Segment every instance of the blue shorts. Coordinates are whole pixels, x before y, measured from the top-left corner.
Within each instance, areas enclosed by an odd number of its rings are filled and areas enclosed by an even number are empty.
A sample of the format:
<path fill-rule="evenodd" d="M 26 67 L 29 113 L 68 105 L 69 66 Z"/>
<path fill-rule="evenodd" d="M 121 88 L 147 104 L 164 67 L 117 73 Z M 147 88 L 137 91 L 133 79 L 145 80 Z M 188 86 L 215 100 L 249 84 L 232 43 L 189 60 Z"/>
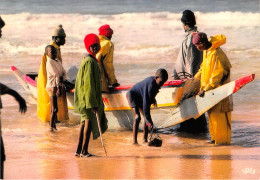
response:
<path fill-rule="evenodd" d="M 128 101 L 131 108 L 142 108 L 142 98 L 139 96 L 130 91 L 128 91 L 127 94 Z"/>

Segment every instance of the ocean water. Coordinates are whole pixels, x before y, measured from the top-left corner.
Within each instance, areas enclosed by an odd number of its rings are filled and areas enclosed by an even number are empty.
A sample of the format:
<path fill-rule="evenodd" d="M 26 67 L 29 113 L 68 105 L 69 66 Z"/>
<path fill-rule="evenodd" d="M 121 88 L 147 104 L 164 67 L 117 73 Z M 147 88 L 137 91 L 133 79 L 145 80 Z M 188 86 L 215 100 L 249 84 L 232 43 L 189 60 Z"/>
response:
<path fill-rule="evenodd" d="M 6 178 L 44 178 L 49 179 L 56 178 L 71 179 L 84 178 L 108 178 L 112 179 L 129 178 L 151 179 L 210 178 L 248 178 L 256 179 L 260 177 L 259 157 L 260 147 L 259 137 L 260 117 L 260 70 L 260 23 L 259 1 L 235 0 L 224 1 L 220 0 L 212 1 L 208 0 L 188 1 L 160 0 L 109 0 L 88 1 L 80 0 L 71 1 L 33 0 L 0 0 L 0 15 L 7 24 L 2 30 L 3 35 L 0 41 L 0 82 L 18 91 L 26 100 L 28 104 L 28 112 L 24 115 L 17 114 L 17 103 L 9 96 L 2 96 L 3 106 L 1 113 L 3 135 L 5 143 L 7 156 L 6 167 Z M 118 81 L 123 85 L 135 83 L 149 76 L 153 75 L 158 68 L 165 68 L 171 76 L 181 43 L 185 36 L 180 19 L 184 9 L 194 10 L 199 31 L 207 33 L 209 37 L 218 34 L 225 34 L 228 40 L 222 48 L 232 63 L 231 76 L 232 80 L 251 74 L 256 74 L 256 79 L 234 95 L 234 110 L 232 114 L 232 145 L 215 147 L 207 144 L 210 135 L 198 135 L 184 134 L 174 131 L 162 135 L 164 144 L 162 148 L 150 148 L 142 145 L 138 147 L 131 147 L 131 141 L 132 135 L 130 131 L 116 130 L 111 130 L 103 136 L 108 150 L 109 158 L 96 158 L 89 160 L 75 159 L 73 155 L 77 142 L 79 126 L 78 120 L 74 119 L 74 114 L 70 111 L 70 122 L 58 125 L 58 132 L 53 134 L 48 131 L 48 126 L 43 124 L 37 119 L 36 110 L 36 103 L 29 93 L 25 91 L 12 74 L 10 67 L 12 64 L 25 72 L 37 72 L 45 46 L 50 42 L 52 33 L 57 25 L 62 24 L 67 35 L 65 44 L 61 49 L 65 70 L 72 65 L 79 66 L 81 59 L 86 52 L 83 42 L 85 35 L 89 33 L 98 33 L 98 28 L 104 24 L 109 24 L 114 31 L 112 40 L 115 46 L 114 59 L 114 64 Z M 103 153 L 99 140 L 91 141 L 90 151 L 102 157 Z M 88 167 L 92 172 L 85 171 L 83 167 Z"/>

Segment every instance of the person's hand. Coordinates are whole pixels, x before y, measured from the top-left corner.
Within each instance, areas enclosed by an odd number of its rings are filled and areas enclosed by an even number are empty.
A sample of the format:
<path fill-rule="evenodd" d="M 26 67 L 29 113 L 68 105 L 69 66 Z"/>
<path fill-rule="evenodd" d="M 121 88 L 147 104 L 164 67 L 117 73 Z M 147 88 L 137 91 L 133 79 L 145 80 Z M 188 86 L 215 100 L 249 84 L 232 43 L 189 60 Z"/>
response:
<path fill-rule="evenodd" d="M 98 107 L 94 107 L 96 108 L 91 108 L 91 111 L 96 114 L 97 112 L 98 114 Z"/>
<path fill-rule="evenodd" d="M 200 90 L 198 94 L 200 97 L 204 97 L 205 92 L 206 91 L 202 90 L 201 91 Z"/>
<path fill-rule="evenodd" d="M 19 104 L 19 113 L 20 111 L 22 115 L 23 114 L 27 111 L 27 108 L 26 101 L 21 97 L 18 99 L 17 100 Z"/>
<path fill-rule="evenodd" d="M 153 125 L 154 127 L 153 122 L 149 122 L 151 123 L 147 123 L 146 126 L 148 126 L 148 130 L 149 130 L 153 129 Z"/>
<path fill-rule="evenodd" d="M 114 88 L 118 87 L 119 86 L 121 85 L 119 83 L 115 83 L 115 84 L 110 85 Z"/>

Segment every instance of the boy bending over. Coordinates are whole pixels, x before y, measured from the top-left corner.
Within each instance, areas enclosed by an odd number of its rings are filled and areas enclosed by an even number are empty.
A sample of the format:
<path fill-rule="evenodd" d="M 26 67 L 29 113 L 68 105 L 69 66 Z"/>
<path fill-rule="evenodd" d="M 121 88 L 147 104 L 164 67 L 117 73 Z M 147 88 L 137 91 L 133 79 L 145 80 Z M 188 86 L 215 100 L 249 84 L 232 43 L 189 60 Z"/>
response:
<path fill-rule="evenodd" d="M 156 72 L 155 76 L 151 76 L 136 84 L 127 92 L 127 96 L 129 101 L 129 103 L 133 111 L 135 119 L 134 121 L 133 128 L 133 144 L 138 144 L 137 139 L 138 130 L 140 121 L 141 119 L 140 112 L 142 113 L 145 119 L 144 127 L 144 131 L 143 142 L 148 142 L 147 140 L 148 134 L 148 130 L 152 128 L 153 126 L 153 122 L 150 113 L 150 107 L 152 103 L 156 107 L 157 107 L 157 103 L 155 97 L 159 91 L 159 90 L 168 79 L 168 74 L 166 70 L 164 69 L 158 69 Z"/>

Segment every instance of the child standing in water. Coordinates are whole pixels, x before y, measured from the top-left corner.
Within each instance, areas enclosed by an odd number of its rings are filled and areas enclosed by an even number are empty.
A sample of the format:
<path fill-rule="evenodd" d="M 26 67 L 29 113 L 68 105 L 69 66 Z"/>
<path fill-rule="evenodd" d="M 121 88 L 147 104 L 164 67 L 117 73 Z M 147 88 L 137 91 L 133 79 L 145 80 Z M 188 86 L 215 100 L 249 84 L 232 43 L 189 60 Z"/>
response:
<path fill-rule="evenodd" d="M 75 85 L 74 102 L 74 110 L 81 115 L 81 120 L 79 136 L 79 140 L 77 148 L 75 155 L 77 157 L 89 157 L 94 156 L 88 152 L 88 148 L 91 132 L 93 133 L 93 139 L 97 139 L 100 135 L 100 133 L 104 133 L 107 128 L 107 120 L 104 111 L 104 107 L 102 97 L 101 74 L 97 61 L 96 56 L 100 49 L 100 42 L 98 36 L 94 34 L 88 34 L 84 40 L 85 46 L 89 54 L 83 58 L 80 65 L 77 76 Z M 102 132 L 99 132 L 99 130 L 96 116 L 99 116 L 101 129 Z"/>
<path fill-rule="evenodd" d="M 153 127 L 153 122 L 150 113 L 150 107 L 152 103 L 156 107 L 157 107 L 157 103 L 155 98 L 159 90 L 168 79 L 168 74 L 166 70 L 164 69 L 158 69 L 156 72 L 155 76 L 151 76 L 136 84 L 127 92 L 127 98 L 128 96 L 129 103 L 133 111 L 135 119 L 134 121 L 133 128 L 133 144 L 138 144 L 137 139 L 138 130 L 140 121 L 141 119 L 140 112 L 142 113 L 145 119 L 144 127 L 144 131 L 143 142 L 149 142 L 147 141 L 148 133 L 148 129 L 154 128 Z"/>
<path fill-rule="evenodd" d="M 66 72 L 62 65 L 60 60 L 55 58 L 57 58 L 57 52 L 55 47 L 51 45 L 47 45 L 45 49 L 45 53 L 47 57 L 46 70 L 47 74 L 47 78 L 46 89 L 48 93 L 50 98 L 51 110 L 51 119 L 50 124 L 51 128 L 50 129 L 53 133 L 54 129 L 57 130 L 56 126 L 58 107 L 57 98 L 63 94 L 61 93 L 65 93 L 64 86 L 63 82 L 66 77 Z"/>

